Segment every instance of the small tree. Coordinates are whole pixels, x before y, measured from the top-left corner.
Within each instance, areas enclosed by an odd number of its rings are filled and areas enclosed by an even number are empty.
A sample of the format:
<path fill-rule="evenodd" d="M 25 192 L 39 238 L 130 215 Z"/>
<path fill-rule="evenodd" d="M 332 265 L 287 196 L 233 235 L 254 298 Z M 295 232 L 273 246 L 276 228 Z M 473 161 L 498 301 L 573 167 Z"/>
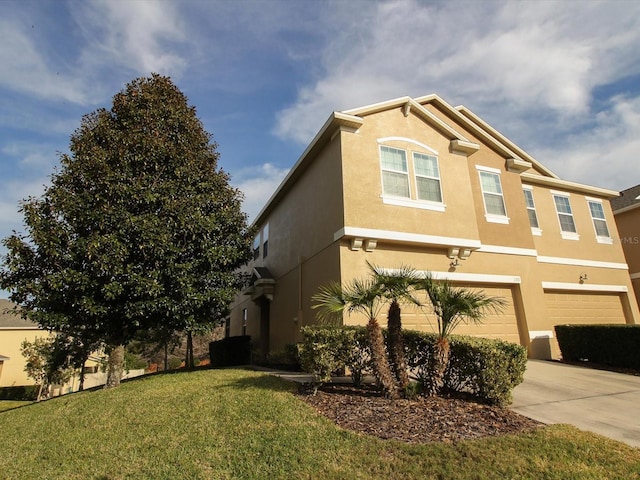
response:
<path fill-rule="evenodd" d="M 32 343 L 26 340 L 21 343 L 21 353 L 26 358 L 25 371 L 29 377 L 33 379 L 39 387 L 37 398 L 38 401 L 47 396 L 50 385 L 57 384 L 61 385 L 69 381 L 73 374 L 73 370 L 69 364 L 67 355 L 65 351 L 59 348 L 60 343 L 56 342 L 56 337 L 45 338 L 37 337 Z"/>
<path fill-rule="evenodd" d="M 481 323 L 486 314 L 493 312 L 500 312 L 507 303 L 501 298 L 488 296 L 481 292 L 476 292 L 463 288 L 454 288 L 448 280 L 436 281 L 429 275 L 418 285 L 426 292 L 437 321 L 437 338 L 433 347 L 433 357 L 429 365 L 429 380 L 426 394 L 432 396 L 440 393 L 443 386 L 445 373 L 449 363 L 450 351 L 449 338 L 455 328 L 462 323 L 471 322 L 477 324 Z"/>

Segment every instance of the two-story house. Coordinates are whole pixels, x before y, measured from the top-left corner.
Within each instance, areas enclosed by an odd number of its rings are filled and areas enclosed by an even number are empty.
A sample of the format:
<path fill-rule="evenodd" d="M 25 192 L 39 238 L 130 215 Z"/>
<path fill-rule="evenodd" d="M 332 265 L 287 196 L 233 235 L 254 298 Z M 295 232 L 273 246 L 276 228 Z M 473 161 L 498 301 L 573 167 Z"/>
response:
<path fill-rule="evenodd" d="M 453 107 L 434 94 L 419 98 L 404 97 L 343 112 L 333 112 L 253 223 L 261 230 L 255 240 L 255 259 L 248 267 L 253 276 L 250 287 L 234 302 L 228 323 L 228 335 L 250 334 L 263 353 L 282 349 L 285 344 L 300 341 L 300 327 L 316 323 L 311 297 L 321 286 L 333 280 L 344 282 L 369 275 L 367 262 L 389 270 L 405 265 L 506 300 L 509 304 L 502 314 L 489 316 L 481 326 L 461 327 L 456 333 L 501 338 L 528 346 L 532 357 L 546 358 L 559 356 L 553 325 L 568 323 L 636 323 L 640 316 L 622 249 L 618 241 L 610 201 L 618 192 L 563 180 L 464 107 Z M 432 331 L 434 317 L 406 307 L 402 313 L 405 328 Z M 363 316 L 344 316 L 344 324 L 365 324 Z"/>
<path fill-rule="evenodd" d="M 620 241 L 629 267 L 629 271 L 636 298 L 640 302 L 640 184 L 620 192 L 620 196 L 611 200 L 613 211 L 619 234 Z"/>

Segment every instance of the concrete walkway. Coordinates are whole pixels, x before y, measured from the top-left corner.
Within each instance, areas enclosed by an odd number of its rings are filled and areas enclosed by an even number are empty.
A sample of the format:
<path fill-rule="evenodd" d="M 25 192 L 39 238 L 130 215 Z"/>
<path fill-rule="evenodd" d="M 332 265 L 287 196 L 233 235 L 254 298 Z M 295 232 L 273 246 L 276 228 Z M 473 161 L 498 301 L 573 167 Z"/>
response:
<path fill-rule="evenodd" d="M 557 362 L 530 360 L 527 365 L 524 382 L 515 388 L 513 394 L 514 400 L 511 408 L 518 413 L 545 423 L 565 423 L 621 441 L 635 447 L 640 447 L 640 377 L 562 364 Z"/>

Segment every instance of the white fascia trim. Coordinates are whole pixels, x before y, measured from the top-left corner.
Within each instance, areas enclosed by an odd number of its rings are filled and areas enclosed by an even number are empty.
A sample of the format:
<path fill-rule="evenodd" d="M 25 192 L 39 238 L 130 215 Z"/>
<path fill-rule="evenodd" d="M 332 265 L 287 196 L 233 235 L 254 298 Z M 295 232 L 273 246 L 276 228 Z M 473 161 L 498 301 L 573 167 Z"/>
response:
<path fill-rule="evenodd" d="M 502 173 L 500 169 L 485 166 L 476 164 L 475 166 L 477 170 L 486 172 L 493 173 L 500 175 Z"/>
<path fill-rule="evenodd" d="M 628 292 L 628 288 L 623 285 L 588 284 L 557 282 L 546 282 L 542 281 L 542 286 L 544 290 L 561 290 L 601 292 L 607 292 L 624 293 Z"/>
<path fill-rule="evenodd" d="M 443 203 L 421 201 L 400 197 L 394 197 L 382 195 L 383 203 L 390 205 L 407 207 L 441 212 L 445 212 L 447 206 Z"/>
<path fill-rule="evenodd" d="M 478 251 L 478 252 L 504 254 L 513 255 L 528 256 L 537 257 L 537 251 L 534 249 L 527 249 L 523 248 L 511 247 L 496 245 L 482 245 Z"/>
<path fill-rule="evenodd" d="M 630 274 L 630 278 L 633 280 L 635 280 L 640 279 L 640 272 L 636 273 L 634 273 Z"/>
<path fill-rule="evenodd" d="M 404 243 L 409 243 L 429 245 L 465 247 L 475 249 L 481 248 L 481 242 L 478 240 L 450 237 L 429 235 L 392 231 L 352 227 L 344 227 L 334 233 L 334 242 L 344 237 L 354 237 L 393 241 Z"/>
<path fill-rule="evenodd" d="M 381 144 L 389 142 L 394 141 L 404 142 L 414 144 L 422 148 L 427 150 L 437 156 L 440 154 L 437 151 L 423 143 L 417 141 L 406 137 L 393 136 L 391 137 L 386 137 L 377 139 L 377 144 Z"/>
<path fill-rule="evenodd" d="M 615 269 L 628 270 L 628 265 L 625 263 L 620 263 L 599 261 L 579 259 L 544 256 L 538 256 L 536 260 L 540 263 L 546 263 L 564 265 L 580 266 Z"/>
<path fill-rule="evenodd" d="M 484 284 L 504 284 L 508 285 L 521 284 L 521 276 L 487 274 L 468 273 L 441 271 L 431 271 L 419 270 L 415 272 L 419 275 L 424 276 L 428 274 L 435 280 L 446 280 L 456 282 L 460 282 Z M 400 273 L 400 269 L 393 269 L 385 268 L 380 270 L 389 275 Z"/>
<path fill-rule="evenodd" d="M 620 214 L 625 212 L 639 208 L 640 208 L 640 203 L 635 203 L 619 209 L 613 211 L 614 215 Z"/>

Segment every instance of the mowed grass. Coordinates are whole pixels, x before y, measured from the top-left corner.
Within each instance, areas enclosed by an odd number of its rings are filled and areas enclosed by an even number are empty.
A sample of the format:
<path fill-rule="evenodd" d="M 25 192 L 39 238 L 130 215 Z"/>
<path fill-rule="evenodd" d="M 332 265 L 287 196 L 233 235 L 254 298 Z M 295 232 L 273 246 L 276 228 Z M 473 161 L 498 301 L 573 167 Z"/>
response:
<path fill-rule="evenodd" d="M 32 403 L 31 401 L 22 401 L 4 400 L 0 400 L 0 412 L 20 407 L 26 405 L 28 405 Z"/>
<path fill-rule="evenodd" d="M 125 383 L 116 389 L 87 392 L 65 396 L 0 413 L 2 448 L 0 456 L 0 479 L 48 478 L 53 479 L 366 479 L 382 478 L 431 479 L 635 479 L 640 473 L 640 451 L 618 442 L 562 425 L 546 427 L 529 434 L 499 437 L 449 444 L 411 445 L 368 437 L 339 429 L 292 394 L 296 386 L 274 377 L 245 370 L 202 370 L 191 372 L 151 376 Z"/>

